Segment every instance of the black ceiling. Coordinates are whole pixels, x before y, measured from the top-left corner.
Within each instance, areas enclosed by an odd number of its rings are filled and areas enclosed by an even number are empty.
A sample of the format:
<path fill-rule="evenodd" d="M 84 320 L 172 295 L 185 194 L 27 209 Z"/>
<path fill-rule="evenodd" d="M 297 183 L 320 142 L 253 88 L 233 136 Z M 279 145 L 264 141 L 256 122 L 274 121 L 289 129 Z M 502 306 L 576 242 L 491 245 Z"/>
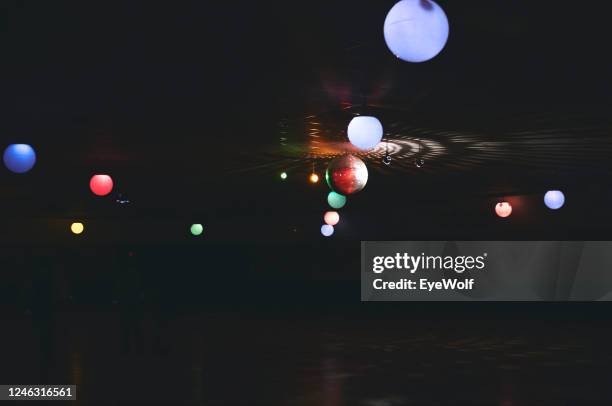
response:
<path fill-rule="evenodd" d="M 305 178 L 313 165 L 321 173 L 330 157 L 346 151 L 344 128 L 354 114 L 372 113 L 380 117 L 395 158 L 389 167 L 381 164 L 381 150 L 365 155 L 371 175 L 367 188 L 349 201 L 336 237 L 353 239 L 434 238 L 529 238 L 533 236 L 602 236 L 612 229 L 604 210 L 611 204 L 609 178 L 612 169 L 610 28 L 604 4 L 593 2 L 517 1 L 439 1 L 450 21 L 450 38 L 443 52 L 428 63 L 412 64 L 399 61 L 386 48 L 382 34 L 383 19 L 394 1 L 338 1 L 318 2 L 95 2 L 3 1 L 0 24 L 2 117 L 0 131 L 2 143 L 27 142 L 38 150 L 38 165 L 26 176 L 0 171 L 2 241 L 51 240 L 70 238 L 65 225 L 76 218 L 88 220 L 91 241 L 179 241 L 187 237 L 184 225 L 199 220 L 210 226 L 209 239 L 317 238 L 321 214 L 325 209 L 326 185 L 308 185 Z M 97 199 L 88 192 L 88 178 L 95 172 L 111 172 L 119 190 L 132 199 L 131 205 L 117 205 L 113 198 Z M 541 193 L 552 186 L 567 191 L 569 204 L 555 216 L 541 208 Z M 491 206 L 500 197 L 516 200 L 517 213 L 503 225 L 493 216 Z M 286 182 L 278 181 L 278 172 L 285 170 L 291 174 Z M 426 159 L 422 169 L 413 165 L 416 156 Z"/>

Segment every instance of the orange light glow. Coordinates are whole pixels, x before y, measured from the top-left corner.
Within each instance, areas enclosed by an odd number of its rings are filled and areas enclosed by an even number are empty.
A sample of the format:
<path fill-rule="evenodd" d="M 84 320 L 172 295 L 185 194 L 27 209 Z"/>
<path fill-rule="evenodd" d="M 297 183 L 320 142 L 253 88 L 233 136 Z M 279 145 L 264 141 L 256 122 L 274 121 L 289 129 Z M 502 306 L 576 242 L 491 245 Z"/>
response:
<path fill-rule="evenodd" d="M 309 181 L 312 183 L 317 183 L 319 181 L 319 177 L 316 173 L 312 173 L 309 178 Z"/>

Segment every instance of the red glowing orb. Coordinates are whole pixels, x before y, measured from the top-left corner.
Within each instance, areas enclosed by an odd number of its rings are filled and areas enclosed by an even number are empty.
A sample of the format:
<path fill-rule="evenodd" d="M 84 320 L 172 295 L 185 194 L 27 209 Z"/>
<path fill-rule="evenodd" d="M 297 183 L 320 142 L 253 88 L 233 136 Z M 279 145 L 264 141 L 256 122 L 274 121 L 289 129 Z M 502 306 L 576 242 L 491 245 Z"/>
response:
<path fill-rule="evenodd" d="M 103 196 L 107 195 L 112 191 L 113 187 L 113 180 L 109 175 L 99 174 L 93 176 L 90 181 L 90 188 L 93 193 L 98 196 Z"/>
<path fill-rule="evenodd" d="M 332 190 L 343 195 L 349 195 L 361 191 L 366 185 L 368 178 L 368 171 L 364 162 L 360 159 L 352 155 L 345 155 L 331 160 L 326 172 L 326 179 L 328 184 Z"/>
<path fill-rule="evenodd" d="M 496 214 L 500 217 L 504 218 L 510 216 L 512 212 L 512 208 L 511 203 L 503 201 L 505 202 L 500 202 L 496 204 L 495 209 Z"/>

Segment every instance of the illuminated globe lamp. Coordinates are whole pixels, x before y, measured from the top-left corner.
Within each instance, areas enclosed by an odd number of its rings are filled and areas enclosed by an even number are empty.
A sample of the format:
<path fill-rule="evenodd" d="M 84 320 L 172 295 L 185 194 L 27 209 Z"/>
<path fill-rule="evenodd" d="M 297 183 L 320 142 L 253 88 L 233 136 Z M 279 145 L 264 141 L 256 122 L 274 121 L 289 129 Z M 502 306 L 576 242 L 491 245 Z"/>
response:
<path fill-rule="evenodd" d="M 448 19 L 441 7 L 432 0 L 401 0 L 393 6 L 387 15 L 384 24 L 384 38 L 389 49 L 395 56 L 404 61 L 416 63 L 427 61 L 436 56 L 444 47 L 447 41 L 449 33 Z"/>
<path fill-rule="evenodd" d="M 339 214 L 335 211 L 329 211 L 324 214 L 324 222 L 329 225 L 334 226 L 339 222 L 340 218 Z"/>
<path fill-rule="evenodd" d="M 340 194 L 333 191 L 332 191 L 328 194 L 327 199 L 328 203 L 331 207 L 335 209 L 339 209 L 343 207 L 346 203 L 346 197 Z"/>
<path fill-rule="evenodd" d="M 330 188 L 336 192 L 345 195 L 349 195 L 361 191 L 366 185 L 368 178 L 368 171 L 364 162 L 360 159 L 352 155 L 345 155 L 333 159 L 330 163 L 326 171 L 326 180 Z"/>
<path fill-rule="evenodd" d="M 78 222 L 75 222 L 71 224 L 70 229 L 73 234 L 78 235 L 84 232 L 84 226 L 82 223 Z"/>
<path fill-rule="evenodd" d="M 92 177 L 90 181 L 90 188 L 93 193 L 98 196 L 105 196 L 112 192 L 113 186 L 113 182 L 112 178 L 108 175 L 102 174 L 97 174 Z"/>
<path fill-rule="evenodd" d="M 314 184 L 319 182 L 319 176 L 315 173 L 313 172 L 309 177 L 309 181 Z"/>
<path fill-rule="evenodd" d="M 498 202 L 495 207 L 495 211 L 498 216 L 502 218 L 505 218 L 511 215 L 512 211 L 512 207 L 510 203 L 506 201 L 502 201 L 504 202 Z"/>
<path fill-rule="evenodd" d="M 281 180 L 286 180 L 288 176 L 286 172 L 282 172 L 280 175 Z"/>
<path fill-rule="evenodd" d="M 321 234 L 326 237 L 327 237 L 331 236 L 334 232 L 334 228 L 333 226 L 328 224 L 323 224 L 325 225 L 321 226 Z"/>
<path fill-rule="evenodd" d="M 201 235 L 203 232 L 203 228 L 202 224 L 196 223 L 197 224 L 192 224 L 190 228 L 190 231 L 192 235 L 197 236 Z"/>
<path fill-rule="evenodd" d="M 5 165 L 11 172 L 20 174 L 25 173 L 32 169 L 36 161 L 36 154 L 33 148 L 27 144 L 11 144 L 4 150 L 3 159 Z"/>
<path fill-rule="evenodd" d="M 349 124 L 347 130 L 348 138 L 352 145 L 362 150 L 369 150 L 375 147 L 382 140 L 383 132 L 383 128 L 381 123 L 376 117 L 368 116 L 357 116 L 352 119 Z"/>
<path fill-rule="evenodd" d="M 549 209 L 556 210 L 560 208 L 564 205 L 565 201 L 564 195 L 561 191 L 557 190 L 551 190 L 546 192 L 544 196 L 544 200 L 545 204 Z"/>

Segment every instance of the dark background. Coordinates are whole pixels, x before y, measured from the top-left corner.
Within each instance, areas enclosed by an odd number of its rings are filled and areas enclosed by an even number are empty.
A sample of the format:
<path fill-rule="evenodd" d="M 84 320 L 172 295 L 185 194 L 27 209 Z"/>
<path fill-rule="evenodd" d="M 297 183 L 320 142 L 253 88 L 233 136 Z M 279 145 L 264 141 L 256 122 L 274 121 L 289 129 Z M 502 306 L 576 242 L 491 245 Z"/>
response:
<path fill-rule="evenodd" d="M 567 1 L 439 1 L 450 21 L 450 35 L 445 49 L 431 61 L 413 65 L 397 60 L 384 45 L 382 23 L 394 1 L 336 1 L 296 2 L 134 2 L 0 1 L 0 138 L 4 143 L 30 143 L 39 156 L 34 170 L 21 176 L 0 170 L 0 300 L 7 329 L 4 348 L 10 348 L 2 374 L 2 382 L 75 382 L 83 386 L 85 403 L 114 404 L 116 396 L 102 394 L 104 385 L 132 381 L 144 389 L 169 378 L 168 390 L 190 387 L 184 403 L 205 404 L 436 404 L 494 404 L 601 403 L 608 398 L 598 372 L 606 363 L 608 304 L 480 304 L 359 303 L 359 240 L 607 240 L 612 230 L 610 173 L 612 169 L 610 24 L 604 3 Z M 378 155 L 361 155 L 370 171 L 369 184 L 340 211 L 341 221 L 331 239 L 319 234 L 328 186 L 306 182 L 313 165 L 320 176 L 330 158 L 343 152 L 346 124 L 356 113 L 377 115 L 385 127 L 385 140 L 414 142 L 424 149 L 425 167 L 416 169 L 412 152 L 399 156 L 386 168 Z M 116 185 L 113 195 L 98 199 L 87 188 L 93 173 L 111 173 Z M 567 202 L 560 211 L 550 211 L 541 203 L 544 191 L 563 189 Z M 180 403 L 122 387 L 133 396 L 130 404 Z M 493 205 L 502 198 L 513 203 L 514 213 L 508 220 L 495 217 Z M 320 130 L 320 143 L 331 153 L 316 153 L 310 138 L 313 121 Z M 73 220 L 85 223 L 85 233 L 77 238 L 68 231 Z M 455 384 L 442 394 L 432 381 L 435 375 Z M 190 223 L 203 223 L 205 231 L 199 239 L 188 234 Z M 116 204 L 117 192 L 130 199 L 127 205 Z M 441 153 L 429 156 L 428 145 L 437 145 Z M 339 389 L 337 381 L 357 377 Z M 409 392 L 406 381 L 423 390 Z M 281 171 L 288 171 L 288 181 L 278 179 Z"/>

